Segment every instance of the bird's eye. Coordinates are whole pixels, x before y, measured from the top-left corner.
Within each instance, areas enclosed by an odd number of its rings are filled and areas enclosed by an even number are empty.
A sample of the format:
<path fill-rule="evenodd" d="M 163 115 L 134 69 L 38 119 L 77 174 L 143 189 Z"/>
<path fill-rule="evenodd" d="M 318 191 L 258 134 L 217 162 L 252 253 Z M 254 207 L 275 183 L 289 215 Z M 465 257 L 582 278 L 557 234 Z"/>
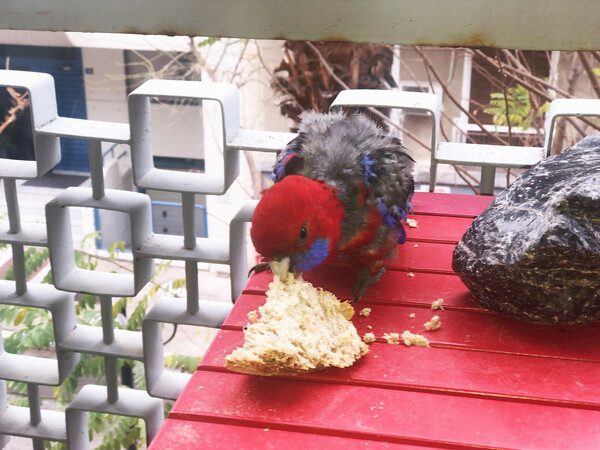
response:
<path fill-rule="evenodd" d="M 307 233 L 307 228 L 306 224 L 303 224 L 299 232 L 299 237 L 300 241 L 304 241 L 307 237 L 308 231 Z"/>

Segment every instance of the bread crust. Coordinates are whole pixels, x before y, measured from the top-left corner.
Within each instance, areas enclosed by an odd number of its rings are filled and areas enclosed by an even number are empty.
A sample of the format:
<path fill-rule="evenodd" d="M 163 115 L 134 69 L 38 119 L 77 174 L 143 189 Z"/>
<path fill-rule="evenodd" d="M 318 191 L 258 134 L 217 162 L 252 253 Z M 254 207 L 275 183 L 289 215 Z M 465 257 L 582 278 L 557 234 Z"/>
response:
<path fill-rule="evenodd" d="M 330 366 L 343 368 L 351 365 L 369 351 L 369 347 L 362 341 L 350 319 L 354 313 L 354 308 L 349 303 L 341 302 L 331 293 L 315 287 L 301 278 L 287 277 L 285 281 L 276 276 L 269 286 L 266 303 L 255 312 L 248 314 L 251 322 L 245 329 L 245 345 L 236 349 L 225 358 L 226 368 L 236 372 L 263 376 L 286 375 L 295 375 L 320 370 Z"/>

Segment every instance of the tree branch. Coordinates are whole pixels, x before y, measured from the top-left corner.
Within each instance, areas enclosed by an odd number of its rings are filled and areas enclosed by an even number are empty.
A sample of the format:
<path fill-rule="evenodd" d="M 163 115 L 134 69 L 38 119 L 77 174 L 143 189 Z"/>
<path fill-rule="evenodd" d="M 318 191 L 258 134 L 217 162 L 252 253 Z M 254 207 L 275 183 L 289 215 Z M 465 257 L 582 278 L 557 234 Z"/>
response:
<path fill-rule="evenodd" d="M 417 136 L 395 123 L 384 114 L 372 107 L 368 107 L 369 112 L 375 115 L 385 122 L 397 129 L 408 136 L 426 149 L 431 150 L 429 146 L 421 141 Z M 306 43 L 308 46 L 316 55 L 325 69 L 338 85 L 347 90 L 351 88 L 334 73 L 333 69 L 325 59 L 321 52 L 312 43 L 307 41 Z"/>
<path fill-rule="evenodd" d="M 586 54 L 581 51 L 577 53 L 582 63 L 584 69 L 587 75 L 591 85 L 597 97 L 600 98 L 600 86 L 597 77 L 594 73 Z"/>
<path fill-rule="evenodd" d="M 496 135 L 488 131 L 482 123 L 471 113 L 463 107 L 461 103 L 460 103 L 443 83 L 440 77 L 433 67 L 430 61 L 420 48 L 416 46 L 412 46 L 415 50 L 421 57 L 425 65 L 428 66 L 434 76 L 443 88 L 445 93 L 450 100 L 464 113 L 476 124 L 477 124 L 484 133 L 490 137 L 498 141 L 504 145 L 508 145 L 508 142 Z"/>

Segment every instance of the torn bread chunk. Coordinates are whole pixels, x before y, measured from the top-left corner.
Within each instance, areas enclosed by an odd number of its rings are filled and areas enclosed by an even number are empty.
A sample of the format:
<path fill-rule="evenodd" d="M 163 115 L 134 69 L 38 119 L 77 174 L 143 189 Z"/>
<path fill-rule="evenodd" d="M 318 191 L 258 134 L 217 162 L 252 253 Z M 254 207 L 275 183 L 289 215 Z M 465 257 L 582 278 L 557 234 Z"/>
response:
<path fill-rule="evenodd" d="M 418 226 L 418 221 L 414 219 L 409 219 L 411 218 L 407 219 L 407 223 L 410 228 L 417 228 Z"/>
<path fill-rule="evenodd" d="M 368 344 L 376 341 L 376 338 L 373 332 L 367 332 L 363 337 L 363 341 Z"/>
<path fill-rule="evenodd" d="M 399 344 L 400 342 L 400 334 L 398 333 L 385 333 L 382 337 L 386 340 L 388 344 Z"/>
<path fill-rule="evenodd" d="M 407 330 L 402 333 L 401 337 L 403 341 L 406 346 L 422 346 L 429 347 L 429 342 L 427 338 L 423 336 L 418 334 L 414 334 Z"/>
<path fill-rule="evenodd" d="M 437 300 L 436 299 L 433 303 L 432 301 L 431 309 L 433 310 L 437 310 L 439 309 L 443 311 L 444 310 L 443 305 L 442 306 L 444 300 L 441 298 Z"/>
<path fill-rule="evenodd" d="M 266 303 L 258 309 L 260 315 L 251 315 L 252 322 L 246 327 L 244 346 L 236 349 L 226 357 L 226 367 L 231 370 L 242 373 L 267 376 L 278 375 L 293 375 L 323 369 L 330 366 L 343 368 L 351 365 L 369 351 L 369 347 L 362 341 L 350 319 L 354 313 L 354 308 L 348 303 L 341 302 L 331 293 L 315 287 L 301 278 L 287 277 L 285 283 L 279 276 L 275 276 L 273 281 L 269 286 Z"/>
<path fill-rule="evenodd" d="M 424 326 L 427 331 L 432 331 L 436 330 L 440 328 L 442 323 L 439 316 L 438 315 L 434 315 L 429 321 L 424 324 Z"/>

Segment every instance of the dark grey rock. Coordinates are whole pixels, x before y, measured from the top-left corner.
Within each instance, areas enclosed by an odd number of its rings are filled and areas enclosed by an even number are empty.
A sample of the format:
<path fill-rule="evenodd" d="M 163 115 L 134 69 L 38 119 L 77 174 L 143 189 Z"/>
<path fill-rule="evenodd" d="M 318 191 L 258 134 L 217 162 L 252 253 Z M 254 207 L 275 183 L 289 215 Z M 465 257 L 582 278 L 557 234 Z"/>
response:
<path fill-rule="evenodd" d="M 454 250 L 452 268 L 470 290 L 476 302 L 486 308 L 532 322 L 547 324 L 580 324 L 600 319 L 600 135 L 593 135 L 584 139 L 558 156 L 547 158 L 524 173 L 506 190 L 502 192 L 472 224 Z"/>

